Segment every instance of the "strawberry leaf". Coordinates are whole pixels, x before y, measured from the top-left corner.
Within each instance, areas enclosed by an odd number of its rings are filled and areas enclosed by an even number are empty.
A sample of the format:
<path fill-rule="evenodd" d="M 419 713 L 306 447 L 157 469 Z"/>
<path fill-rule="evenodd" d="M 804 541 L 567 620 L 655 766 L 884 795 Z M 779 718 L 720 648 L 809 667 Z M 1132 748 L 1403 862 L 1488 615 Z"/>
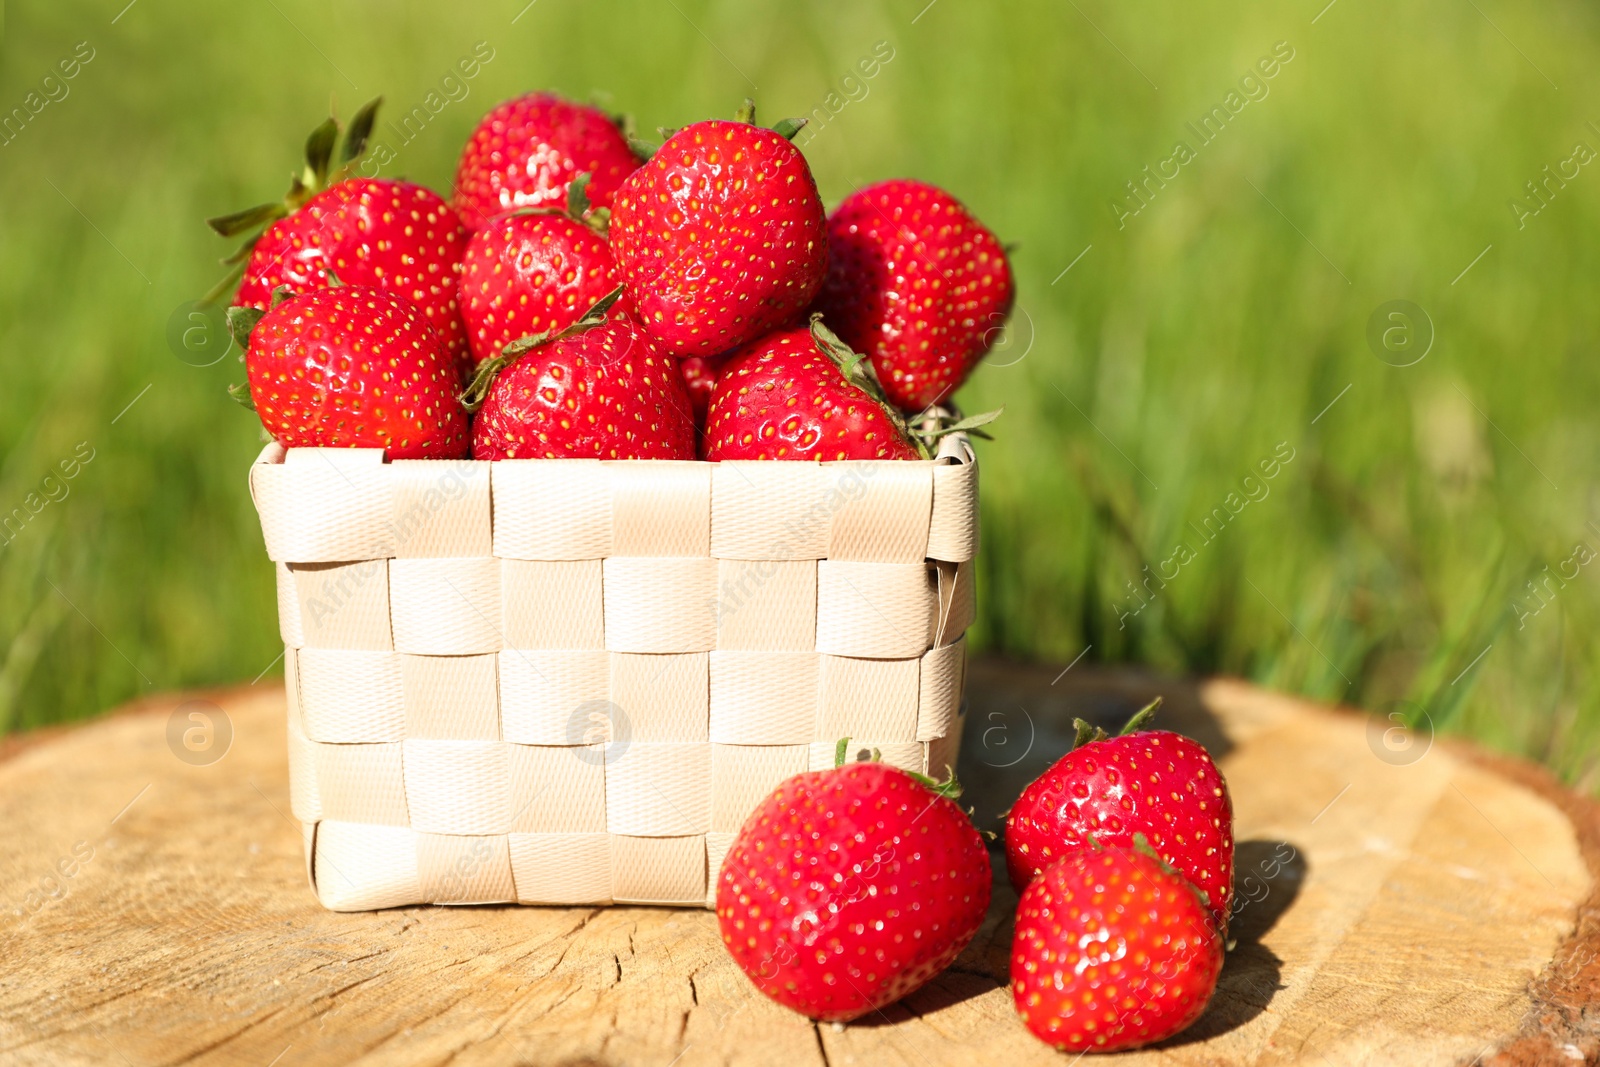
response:
<path fill-rule="evenodd" d="M 590 210 L 590 202 L 586 192 L 592 176 L 589 172 L 582 172 L 575 177 L 569 185 L 567 196 L 567 214 L 575 221 L 582 222 Z"/>
<path fill-rule="evenodd" d="M 271 307 L 275 308 L 280 304 L 289 299 L 294 295 L 291 288 L 287 285 L 279 285 L 272 291 L 271 298 Z"/>
<path fill-rule="evenodd" d="M 871 361 L 864 356 L 856 353 L 825 325 L 821 313 L 812 313 L 810 320 L 810 330 L 816 347 L 834 363 L 847 383 L 859 389 L 880 406 L 891 423 L 902 436 L 914 446 L 922 459 L 933 459 L 933 454 L 925 440 L 912 433 L 902 413 L 888 401 Z"/>
<path fill-rule="evenodd" d="M 1075 718 L 1073 722 L 1076 732 L 1073 748 L 1078 748 L 1090 743 L 1106 740 L 1109 736 L 1105 730 L 1094 726 L 1081 718 Z"/>
<path fill-rule="evenodd" d="M 258 205 L 232 214 L 214 217 L 206 220 L 208 226 L 219 235 L 229 237 L 251 230 L 284 216 L 287 212 L 282 203 L 268 203 Z"/>
<path fill-rule="evenodd" d="M 225 315 L 226 324 L 231 337 L 242 353 L 248 351 L 250 335 L 256 325 L 265 314 L 261 309 L 252 307 L 229 307 Z"/>
<path fill-rule="evenodd" d="M 631 133 L 626 133 L 625 137 L 631 151 L 643 162 L 648 162 L 658 150 L 658 146 L 639 138 Z"/>
<path fill-rule="evenodd" d="M 228 386 L 227 391 L 232 400 L 251 411 L 256 411 L 256 406 L 250 394 L 248 383 L 238 383 Z"/>
<path fill-rule="evenodd" d="M 792 141 L 799 131 L 808 124 L 809 119 L 804 117 L 792 117 L 781 120 L 772 126 L 773 131 L 788 140 Z"/>
<path fill-rule="evenodd" d="M 976 431 L 981 427 L 993 422 L 1004 414 L 1004 406 L 998 409 L 961 419 L 955 422 L 929 429 L 919 429 L 912 431 L 925 439 L 931 441 L 948 434 L 956 432 L 964 432 L 989 439 L 989 435 Z"/>
<path fill-rule="evenodd" d="M 374 125 L 377 112 L 383 101 L 383 97 L 379 96 L 361 107 L 351 119 L 345 137 L 341 159 L 341 163 L 346 165 L 360 158 L 364 153 Z"/>
<path fill-rule="evenodd" d="M 1119 732 L 1118 736 L 1126 736 L 1144 728 L 1153 720 L 1155 714 L 1162 704 L 1162 698 L 1158 696 L 1131 716 Z"/>
<path fill-rule="evenodd" d="M 472 379 L 457 398 L 467 413 L 475 413 L 482 407 L 499 373 L 523 354 L 547 339 L 548 334 L 537 334 L 518 339 L 504 346 L 499 356 L 483 361 L 477 368 Z"/>
<path fill-rule="evenodd" d="M 850 737 L 841 737 L 836 744 L 834 767 L 837 768 L 843 766 L 847 759 Z"/>
<path fill-rule="evenodd" d="M 305 184 L 319 190 L 325 186 L 329 170 L 329 166 L 334 146 L 339 130 L 337 121 L 331 116 L 315 128 L 308 137 L 305 146 L 306 173 L 309 179 Z"/>

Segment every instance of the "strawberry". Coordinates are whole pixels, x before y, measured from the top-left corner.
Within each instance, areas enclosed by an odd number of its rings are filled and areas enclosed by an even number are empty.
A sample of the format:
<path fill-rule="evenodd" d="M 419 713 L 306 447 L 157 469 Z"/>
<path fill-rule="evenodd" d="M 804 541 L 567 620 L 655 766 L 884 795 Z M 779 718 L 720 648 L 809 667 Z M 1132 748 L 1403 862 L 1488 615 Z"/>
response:
<path fill-rule="evenodd" d="M 589 307 L 616 287 L 614 260 L 608 242 L 591 228 L 568 217 L 551 213 L 517 212 L 496 218 L 477 231 L 466 246 L 460 283 L 460 305 L 474 359 L 479 363 L 498 355 L 505 344 L 527 335 L 558 332 L 578 321 Z"/>
<path fill-rule="evenodd" d="M 503 102 L 484 116 L 464 147 L 455 179 L 454 206 L 465 224 L 474 231 L 499 214 L 522 207 L 560 207 L 566 200 L 569 186 L 581 172 L 592 175 L 589 196 L 597 207 L 609 207 L 619 185 L 640 164 L 626 137 L 612 118 L 596 108 L 577 104 L 550 93 L 536 92 Z"/>
<path fill-rule="evenodd" d="M 597 303 L 576 323 L 559 332 L 524 338 L 505 346 L 501 356 L 482 364 L 465 397 L 469 409 L 481 404 L 473 429 L 472 452 L 474 459 L 554 458 L 651 459 L 695 459 L 695 431 L 691 408 L 679 371 L 634 321 L 626 316 L 605 317 L 620 294 L 619 288 Z"/>
<path fill-rule="evenodd" d="M 692 404 L 697 426 L 704 427 L 710 402 L 717 382 L 728 361 L 727 355 L 707 357 L 688 357 L 677 361 L 688 394 Z"/>
<path fill-rule="evenodd" d="M 770 334 L 734 352 L 718 377 L 706 420 L 706 456 L 707 460 L 744 459 L 804 460 L 887 459 L 919 459 L 926 455 L 909 437 L 900 416 L 872 393 L 875 385 L 865 364 L 842 347 L 817 319 L 811 329 L 796 329 Z"/>
<path fill-rule="evenodd" d="M 1105 847 L 1130 845 L 1143 833 L 1158 854 L 1206 895 L 1219 929 L 1225 930 L 1233 893 L 1233 835 L 1231 802 L 1224 779 L 1203 747 L 1191 739 L 1169 731 L 1142 729 L 1160 704 L 1159 698 L 1134 716 L 1118 737 L 1106 737 L 1078 719 L 1079 745 L 1027 786 L 1007 816 L 1005 835 L 1008 870 L 1013 886 L 1020 892 L 1044 867 L 1064 854 L 1094 842 Z"/>
<path fill-rule="evenodd" d="M 209 221 L 225 237 L 266 224 L 232 259 L 246 262 L 234 305 L 265 310 L 280 286 L 297 295 L 329 286 L 334 278 L 346 285 L 379 287 L 396 293 L 417 306 L 439 334 L 448 354 L 464 367 L 470 357 L 457 303 L 458 272 L 468 236 L 453 210 L 433 191 L 408 182 L 349 176 L 362 157 L 380 100 L 371 101 L 352 118 L 338 169 L 331 167 L 339 126 L 331 117 L 314 131 L 306 143 L 306 166 L 281 203 L 266 204 Z"/>
<path fill-rule="evenodd" d="M 250 398 L 268 432 L 286 447 L 383 448 L 390 459 L 465 457 L 468 444 L 468 418 L 455 397 L 456 369 L 420 309 L 387 290 L 353 286 L 317 290 L 296 297 L 280 289 L 273 309 L 233 308 L 228 321 L 245 352 Z"/>
<path fill-rule="evenodd" d="M 787 140 L 801 124 L 787 119 L 775 131 L 753 126 L 754 106 L 747 101 L 737 121 L 702 121 L 676 132 L 618 190 L 611 219 L 611 238 L 621 276 L 645 326 L 674 357 L 708 356 L 748 342 L 792 319 L 810 304 L 826 268 L 825 213 L 812 176 L 801 152 Z"/>
<path fill-rule="evenodd" d="M 913 412 L 947 401 L 998 337 L 1014 301 L 1013 277 L 1003 246 L 956 198 L 932 185 L 909 180 L 890 180 L 866 187 L 845 198 L 828 219 L 829 268 L 815 306 L 848 344 L 870 356 L 893 404 Z"/>
<path fill-rule="evenodd" d="M 983 839 L 951 798 L 960 792 L 953 780 L 941 784 L 876 761 L 842 764 L 847 742 L 841 742 L 836 768 L 799 774 L 784 781 L 754 809 L 734 840 L 718 875 L 716 905 L 722 939 L 738 965 L 767 997 L 815 1020 L 848 1021 L 891 1003 L 921 987 L 951 963 L 977 932 L 989 904 L 992 878 Z"/>
<path fill-rule="evenodd" d="M 1214 990 L 1223 961 L 1223 944 L 1209 911 L 1190 883 L 1157 859 L 1136 849 L 1110 848 L 1102 850 L 1076 849 L 1045 868 L 1021 896 L 1016 916 L 1010 975 L 1016 1009 L 1030 1032 L 1060 1051 L 1111 1051 L 1131 1048 L 1172 1037 L 1201 1016 Z"/>

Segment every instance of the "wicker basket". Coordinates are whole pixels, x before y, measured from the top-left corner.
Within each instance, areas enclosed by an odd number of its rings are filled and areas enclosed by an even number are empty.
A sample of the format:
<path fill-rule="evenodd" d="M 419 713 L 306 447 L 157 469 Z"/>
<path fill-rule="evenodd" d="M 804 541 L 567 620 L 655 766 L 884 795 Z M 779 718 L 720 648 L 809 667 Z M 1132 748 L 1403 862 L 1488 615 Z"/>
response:
<path fill-rule="evenodd" d="M 266 448 L 249 477 L 276 576 L 287 680 L 292 810 L 303 825 L 309 879 L 325 908 L 359 910 L 424 903 L 645 904 L 711 906 L 719 863 L 750 809 L 784 777 L 832 764 L 838 737 L 904 768 L 940 774 L 955 763 L 960 734 L 966 629 L 974 613 L 971 561 L 977 548 L 977 469 L 967 440 L 950 435 L 933 462 L 721 463 L 646 461 L 384 461 L 382 451 Z"/>

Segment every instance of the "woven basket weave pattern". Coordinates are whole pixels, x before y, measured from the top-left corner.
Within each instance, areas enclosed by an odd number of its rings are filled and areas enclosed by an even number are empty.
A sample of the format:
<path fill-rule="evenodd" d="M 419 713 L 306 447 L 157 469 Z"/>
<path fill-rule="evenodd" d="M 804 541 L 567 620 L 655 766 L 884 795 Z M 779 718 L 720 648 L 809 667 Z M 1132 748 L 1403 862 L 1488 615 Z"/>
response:
<path fill-rule="evenodd" d="M 838 737 L 904 768 L 941 774 L 957 762 L 966 630 L 974 611 L 971 563 L 977 548 L 977 468 L 965 439 L 947 437 L 936 461 L 815 464 L 633 461 L 392 461 L 373 450 L 284 449 L 271 444 L 251 469 L 251 486 L 276 572 L 288 694 L 292 810 L 304 826 L 308 873 L 324 906 L 349 911 L 422 903 L 639 904 L 710 906 L 716 869 L 749 810 L 783 778 L 832 764 Z"/>

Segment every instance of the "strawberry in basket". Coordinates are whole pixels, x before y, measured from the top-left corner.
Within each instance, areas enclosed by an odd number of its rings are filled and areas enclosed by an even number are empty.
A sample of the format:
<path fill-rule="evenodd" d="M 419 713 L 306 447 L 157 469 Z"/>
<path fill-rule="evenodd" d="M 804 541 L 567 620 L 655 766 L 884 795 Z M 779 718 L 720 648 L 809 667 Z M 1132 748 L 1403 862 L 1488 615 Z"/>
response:
<path fill-rule="evenodd" d="M 990 901 L 992 876 L 983 839 L 953 799 L 961 794 L 953 776 L 943 783 L 876 761 L 843 763 L 849 740 L 840 741 L 834 769 L 797 774 L 783 782 L 751 812 L 730 848 L 717 879 L 716 906 L 722 938 L 737 964 L 766 996 L 813 1019 L 849 1022 L 914 992 L 950 965 L 977 933 Z"/>
<path fill-rule="evenodd" d="M 617 286 L 615 263 L 604 233 L 603 213 L 591 210 L 586 196 L 587 176 L 582 174 L 570 187 L 566 213 L 549 209 L 522 209 L 497 217 L 478 230 L 467 243 L 460 280 L 460 304 L 474 360 L 479 364 L 500 354 L 506 344 L 529 335 L 558 332 L 578 321 L 588 309 Z M 625 299 L 616 305 L 612 314 L 626 313 L 628 305 Z"/>
<path fill-rule="evenodd" d="M 208 221 L 224 237 L 257 230 L 228 261 L 242 276 L 234 304 L 266 310 L 274 292 L 283 286 L 296 295 L 328 287 L 335 276 L 346 285 L 385 288 L 417 306 L 436 331 L 452 359 L 464 367 L 470 362 L 466 336 L 457 305 L 457 278 L 468 235 L 452 209 L 436 193 L 413 183 L 351 175 L 366 149 L 381 98 L 364 105 L 351 120 L 335 167 L 334 156 L 341 129 L 332 117 L 313 130 L 305 147 L 306 165 L 283 200 Z M 218 288 L 218 293 L 235 277 L 231 273 Z"/>
<path fill-rule="evenodd" d="M 908 180 L 890 180 L 861 189 L 843 200 L 828 219 L 829 270 L 815 306 L 848 344 L 870 357 L 889 399 L 903 410 L 917 411 L 946 402 L 999 337 L 1014 300 L 1014 284 L 1006 253 L 998 239 L 949 194 L 929 184 Z"/>
<path fill-rule="evenodd" d="M 883 400 L 867 365 L 827 330 L 818 316 L 810 327 L 778 332 L 759 339 L 734 354 L 718 378 L 707 415 L 706 458 L 714 461 L 740 459 L 806 460 L 925 459 L 928 450 L 913 437 L 900 414 Z"/>
<path fill-rule="evenodd" d="M 607 316 L 623 293 L 620 286 L 588 310 L 578 322 L 560 331 L 523 338 L 504 347 L 501 355 L 482 364 L 463 397 L 468 410 L 477 411 L 472 440 L 472 457 L 487 460 L 528 458 L 695 459 L 695 430 L 690 402 L 677 366 L 657 349 L 650 336 L 627 315 Z"/>
<path fill-rule="evenodd" d="M 825 212 L 806 160 L 789 140 L 804 122 L 786 119 L 771 130 L 754 125 L 754 103 L 747 101 L 734 121 L 697 122 L 672 134 L 651 159 L 627 178 L 615 197 L 610 232 L 621 280 L 628 288 L 642 323 L 674 357 L 711 356 L 750 341 L 793 319 L 811 303 L 826 269 Z"/>
<path fill-rule="evenodd" d="M 569 187 L 582 173 L 591 175 L 588 196 L 598 209 L 608 209 L 619 186 L 640 164 L 626 136 L 613 118 L 596 108 L 575 103 L 550 93 L 535 92 L 502 103 L 486 114 L 470 137 L 462 153 L 455 180 L 454 206 L 466 226 L 474 231 L 499 214 L 525 207 L 558 209 L 567 202 Z"/>
<path fill-rule="evenodd" d="M 249 379 L 248 396 L 234 395 L 256 409 L 266 430 L 286 447 L 383 448 L 390 459 L 461 458 L 468 452 L 467 418 L 456 398 L 456 367 L 419 309 L 384 289 L 340 286 L 291 297 L 287 286 L 275 292 L 271 311 L 237 307 L 229 310 L 229 325 L 244 354 Z"/>

